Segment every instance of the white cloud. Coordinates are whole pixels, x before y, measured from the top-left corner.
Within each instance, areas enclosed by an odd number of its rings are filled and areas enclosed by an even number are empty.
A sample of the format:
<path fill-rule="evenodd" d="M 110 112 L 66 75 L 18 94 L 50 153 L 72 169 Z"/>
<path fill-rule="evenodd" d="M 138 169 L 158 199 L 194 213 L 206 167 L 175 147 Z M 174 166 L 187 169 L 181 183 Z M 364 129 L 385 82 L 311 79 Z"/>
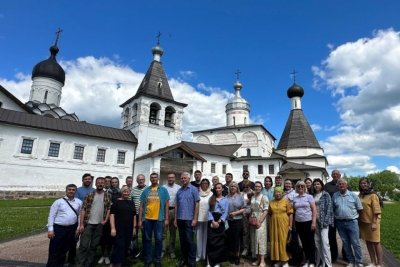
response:
<path fill-rule="evenodd" d="M 327 158 L 330 165 L 330 169 L 338 169 L 343 173 L 367 173 L 375 170 L 376 169 L 376 165 L 370 162 L 371 160 L 370 156 L 366 156 L 355 154 L 351 155 L 328 155 Z"/>
<path fill-rule="evenodd" d="M 310 125 L 311 127 L 314 132 L 321 130 L 322 128 L 320 125 L 316 124 L 312 124 Z"/>
<path fill-rule="evenodd" d="M 386 167 L 386 169 L 390 171 L 395 173 L 400 174 L 400 168 L 396 166 L 392 166 L 394 165 Z"/>
<path fill-rule="evenodd" d="M 194 71 L 188 70 L 183 70 L 179 72 L 179 75 L 184 79 L 190 79 L 194 77 L 196 77 L 196 75 Z"/>
<path fill-rule="evenodd" d="M 336 135 L 332 136 L 321 142 L 327 154 L 332 156 L 341 157 L 338 155 L 352 155 L 354 161 L 364 164 L 361 168 L 357 166 L 351 169 L 355 171 L 361 169 L 368 170 L 372 168 L 371 158 L 375 156 L 400 157 L 400 75 L 400 60 L 400 32 L 389 29 L 375 32 L 371 38 L 362 38 L 353 42 L 346 43 L 335 48 L 319 67 L 314 66 L 312 69 L 315 75 L 314 86 L 320 89 L 325 87 L 338 97 L 336 107 L 341 119 L 340 125 L 337 130 Z M 363 163 L 358 160 L 364 155 L 369 155 Z M 332 161 L 337 165 L 341 162 Z"/>

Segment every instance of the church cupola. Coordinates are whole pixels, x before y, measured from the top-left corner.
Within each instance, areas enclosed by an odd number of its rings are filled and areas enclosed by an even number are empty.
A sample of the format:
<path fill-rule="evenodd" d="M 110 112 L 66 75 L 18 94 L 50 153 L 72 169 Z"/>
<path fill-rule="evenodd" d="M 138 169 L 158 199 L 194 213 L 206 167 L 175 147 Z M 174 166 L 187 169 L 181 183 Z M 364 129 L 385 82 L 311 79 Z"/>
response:
<path fill-rule="evenodd" d="M 233 87 L 235 91 L 235 95 L 229 100 L 226 106 L 227 126 L 245 125 L 249 124 L 249 120 L 250 106 L 248 102 L 243 98 L 241 97 L 241 93 L 240 93 L 243 87 L 239 80 L 239 76 L 240 72 L 239 71 L 235 74 L 237 74 L 237 81 L 235 82 Z"/>
<path fill-rule="evenodd" d="M 62 30 L 59 29 L 56 33 L 56 39 L 54 44 L 50 48 L 50 56 L 47 60 L 42 61 L 35 65 L 32 71 L 32 84 L 29 101 L 31 102 L 48 104 L 49 105 L 54 105 L 58 107 L 60 104 L 62 89 L 64 85 L 65 81 L 65 72 L 63 68 L 57 63 L 56 57 L 59 51 L 58 44 L 59 37 Z"/>
<path fill-rule="evenodd" d="M 302 98 L 304 94 L 304 90 L 302 87 L 295 83 L 294 82 L 292 86 L 288 88 L 287 92 L 287 96 L 291 99 L 292 109 L 301 109 L 301 98 Z"/>

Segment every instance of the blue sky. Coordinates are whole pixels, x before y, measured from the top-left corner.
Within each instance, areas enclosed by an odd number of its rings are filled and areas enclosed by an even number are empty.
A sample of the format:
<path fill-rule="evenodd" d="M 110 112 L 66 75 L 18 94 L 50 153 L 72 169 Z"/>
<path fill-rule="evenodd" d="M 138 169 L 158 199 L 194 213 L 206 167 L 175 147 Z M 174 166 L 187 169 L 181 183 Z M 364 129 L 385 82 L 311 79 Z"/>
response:
<path fill-rule="evenodd" d="M 133 95 L 152 59 L 151 48 L 155 45 L 157 32 L 162 32 L 161 45 L 165 51 L 162 61 L 176 99 L 189 104 L 184 117 L 185 138 L 190 138 L 190 131 L 220 126 L 225 124 L 224 106 L 232 91 L 236 70 L 241 69 L 242 94 L 251 104 L 252 122 L 261 123 L 279 140 L 290 111 L 290 103 L 285 92 L 292 83 L 290 73 L 295 68 L 298 73 L 295 81 L 304 87 L 303 109 L 328 157 L 330 168 L 338 168 L 349 174 L 363 174 L 388 168 L 400 172 L 400 84 L 400 22 L 398 18 L 399 1 L 176 1 L 16 1 L 7 0 L 0 3 L 0 83 L 25 102 L 29 96 L 31 70 L 36 63 L 48 57 L 48 49 L 54 40 L 54 33 L 58 27 L 63 28 L 58 59 L 67 72 L 66 84 L 63 90 L 62 106 L 70 112 L 75 112 L 82 120 L 119 127 L 120 110 L 117 106 Z"/>

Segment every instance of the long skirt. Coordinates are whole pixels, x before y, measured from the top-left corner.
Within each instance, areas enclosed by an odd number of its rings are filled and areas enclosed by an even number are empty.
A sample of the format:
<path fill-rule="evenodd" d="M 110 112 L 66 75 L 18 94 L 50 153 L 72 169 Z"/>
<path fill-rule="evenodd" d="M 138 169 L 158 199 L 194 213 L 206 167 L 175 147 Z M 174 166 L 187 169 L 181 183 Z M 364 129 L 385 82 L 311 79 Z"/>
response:
<path fill-rule="evenodd" d="M 207 254 L 208 260 L 210 265 L 213 266 L 220 263 L 225 261 L 226 259 L 225 235 L 225 227 L 224 223 L 220 223 L 219 228 L 211 228 L 211 220 L 208 224 L 207 241 Z"/>

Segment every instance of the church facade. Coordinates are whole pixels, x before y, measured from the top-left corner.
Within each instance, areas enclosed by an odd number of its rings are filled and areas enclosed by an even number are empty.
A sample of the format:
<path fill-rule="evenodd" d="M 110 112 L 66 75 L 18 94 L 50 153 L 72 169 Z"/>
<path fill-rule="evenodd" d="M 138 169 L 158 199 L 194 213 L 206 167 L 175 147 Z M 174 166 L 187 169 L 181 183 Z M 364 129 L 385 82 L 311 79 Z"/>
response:
<path fill-rule="evenodd" d="M 50 49 L 50 58 L 35 65 L 32 74 L 32 86 L 29 101 L 24 104 L 0 85 L 0 176 L 3 182 L 0 186 L 0 190 L 62 190 L 68 182 L 80 184 L 81 174 L 88 172 L 95 176 L 103 176 L 108 175 L 123 178 L 130 175 L 135 176 L 142 173 L 147 176 L 152 172 L 159 172 L 162 184 L 169 172 L 181 173 L 185 171 L 192 173 L 197 169 L 203 171 L 203 177 L 220 176 L 222 180 L 226 173 L 233 173 L 235 180 L 240 181 L 243 170 L 248 170 L 253 181 L 262 181 L 266 175 L 273 177 L 277 175 L 296 180 L 308 177 L 327 179 L 327 159 L 303 113 L 301 102 L 305 90 L 295 83 L 288 89 L 288 96 L 291 102 L 291 109 L 288 120 L 277 147 L 275 147 L 276 139 L 262 124 L 250 124 L 250 105 L 240 94 L 243 87 L 238 79 L 234 85 L 235 94 L 226 106 L 226 126 L 212 129 L 200 129 L 193 132 L 193 141 L 181 141 L 183 114 L 187 104 L 176 101 L 173 96 L 161 62 L 163 50 L 158 44 L 152 49 L 153 59 L 136 93 L 121 104 L 121 129 L 81 122 L 75 113 L 67 113 L 60 105 L 62 90 L 65 80 L 65 72 L 55 59 L 59 50 L 56 43 Z"/>

